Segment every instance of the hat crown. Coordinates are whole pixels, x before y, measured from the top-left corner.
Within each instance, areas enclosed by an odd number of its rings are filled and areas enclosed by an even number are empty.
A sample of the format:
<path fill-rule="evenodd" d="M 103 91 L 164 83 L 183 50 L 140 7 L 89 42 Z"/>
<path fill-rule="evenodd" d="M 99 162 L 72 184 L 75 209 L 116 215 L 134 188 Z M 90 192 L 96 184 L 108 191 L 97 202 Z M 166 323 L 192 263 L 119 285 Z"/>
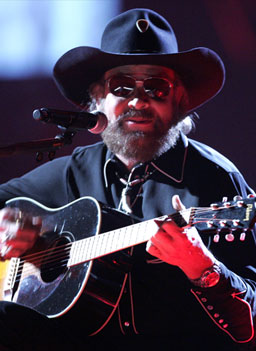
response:
<path fill-rule="evenodd" d="M 222 61 L 216 53 L 209 49 L 201 47 L 179 52 L 175 35 L 171 26 L 161 15 L 149 9 L 138 8 L 124 12 L 116 17 L 107 25 L 103 34 L 101 48 L 82 46 L 74 48 L 65 53 L 56 63 L 54 69 L 54 78 L 59 88 L 67 99 L 80 106 L 84 106 L 91 100 L 87 90 L 94 82 L 102 78 L 106 71 L 125 65 L 154 65 L 163 66 L 172 69 L 178 74 L 186 89 L 189 99 L 189 103 L 185 112 L 187 113 L 202 105 L 215 96 L 221 89 L 225 80 L 225 69 Z"/>
<path fill-rule="evenodd" d="M 102 50 L 107 52 L 119 54 L 127 54 L 131 53 L 146 54 L 152 53 L 159 54 L 169 54 L 178 52 L 178 47 L 176 38 L 172 28 L 168 22 L 159 14 L 149 9 L 131 9 L 119 15 L 109 22 L 104 31 L 102 36 L 101 47 Z"/>

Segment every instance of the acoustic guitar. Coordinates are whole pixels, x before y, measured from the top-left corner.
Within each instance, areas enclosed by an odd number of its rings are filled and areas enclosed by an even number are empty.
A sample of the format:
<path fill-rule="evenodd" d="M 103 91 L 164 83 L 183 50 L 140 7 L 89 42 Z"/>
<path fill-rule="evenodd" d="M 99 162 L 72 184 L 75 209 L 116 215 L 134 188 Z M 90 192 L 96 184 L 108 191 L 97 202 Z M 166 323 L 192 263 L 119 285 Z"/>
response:
<path fill-rule="evenodd" d="M 40 235 L 33 250 L 20 258 L 13 257 L 9 260 L 0 262 L 0 299 L 15 302 L 31 308 L 51 318 L 61 316 L 74 306 L 76 302 L 82 300 L 90 320 L 89 334 L 95 334 L 107 324 L 117 307 L 122 294 L 130 267 L 130 261 L 131 247 L 148 241 L 159 228 L 153 219 L 141 222 L 124 213 L 100 203 L 92 197 L 83 197 L 65 206 L 56 209 L 48 208 L 29 198 L 21 197 L 7 201 L 7 206 L 17 208 L 22 212 L 42 217 L 42 227 Z M 237 240 L 245 240 L 245 232 L 251 229 L 255 220 L 255 209 L 256 197 L 252 197 L 244 199 L 217 203 L 205 208 L 191 208 L 177 213 L 156 218 L 160 220 L 173 219 L 179 226 L 188 224 L 196 227 L 201 234 L 213 235 L 213 240 L 217 242 L 222 234 L 228 241 Z"/>

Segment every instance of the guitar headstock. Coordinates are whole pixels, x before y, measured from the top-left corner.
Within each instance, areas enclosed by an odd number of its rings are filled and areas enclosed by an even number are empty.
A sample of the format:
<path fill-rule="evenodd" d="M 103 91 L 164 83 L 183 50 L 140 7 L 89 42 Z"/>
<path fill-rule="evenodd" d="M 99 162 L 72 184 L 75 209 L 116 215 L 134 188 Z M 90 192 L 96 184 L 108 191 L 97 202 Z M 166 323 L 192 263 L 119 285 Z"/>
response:
<path fill-rule="evenodd" d="M 256 213 L 256 197 L 250 194 L 247 198 L 240 199 L 242 198 L 237 197 L 232 201 L 225 201 L 212 204 L 207 208 L 192 208 L 189 225 L 193 225 L 201 232 L 206 232 L 215 234 L 214 237 L 214 241 L 218 241 L 220 236 L 224 234 L 226 241 L 233 241 L 235 236 L 239 235 L 241 241 L 245 240 L 245 235 L 246 231 L 251 229 L 256 220 L 255 211 Z"/>

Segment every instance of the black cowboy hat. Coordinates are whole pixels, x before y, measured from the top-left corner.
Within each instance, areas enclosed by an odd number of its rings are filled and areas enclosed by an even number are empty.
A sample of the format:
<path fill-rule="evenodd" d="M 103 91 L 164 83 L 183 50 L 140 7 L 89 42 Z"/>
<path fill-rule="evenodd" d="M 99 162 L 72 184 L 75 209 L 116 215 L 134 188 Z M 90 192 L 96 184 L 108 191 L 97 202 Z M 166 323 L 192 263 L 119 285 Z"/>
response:
<path fill-rule="evenodd" d="M 101 49 L 83 46 L 72 49 L 63 55 L 56 63 L 54 69 L 54 78 L 59 89 L 66 98 L 76 105 L 84 106 L 88 100 L 88 87 L 103 76 L 106 71 L 118 66 L 142 64 L 165 66 L 172 69 L 178 73 L 188 93 L 189 99 L 189 105 L 186 112 L 192 111 L 216 95 L 222 88 L 225 78 L 225 71 L 223 63 L 219 56 L 213 51 L 207 48 L 201 47 L 178 53 L 177 41 L 171 25 L 159 14 L 149 9 L 138 8 L 129 10 L 119 15 L 110 21 L 102 34 Z"/>

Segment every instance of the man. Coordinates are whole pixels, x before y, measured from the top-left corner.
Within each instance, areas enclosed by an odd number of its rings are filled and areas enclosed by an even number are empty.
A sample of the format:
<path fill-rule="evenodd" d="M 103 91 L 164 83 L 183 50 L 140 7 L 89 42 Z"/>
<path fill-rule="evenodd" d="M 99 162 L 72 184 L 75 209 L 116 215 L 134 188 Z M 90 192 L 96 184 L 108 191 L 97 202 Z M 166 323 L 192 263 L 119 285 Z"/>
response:
<path fill-rule="evenodd" d="M 61 207 L 84 196 L 91 196 L 101 203 L 125 212 L 127 216 L 113 212 L 111 221 L 120 217 L 121 226 L 127 226 L 126 218 L 142 221 L 157 218 L 152 234 L 141 231 L 149 236 L 146 244 L 137 245 L 120 256 L 127 264 L 120 265 L 120 257 L 98 261 L 101 268 L 92 278 L 99 284 L 107 282 L 98 276 L 112 266 L 118 273 L 123 272 L 125 279 L 115 304 L 111 305 L 103 288 L 91 291 L 88 286 L 88 295 L 97 302 L 95 309 L 83 303 L 82 297 L 67 313 L 57 319 L 50 319 L 26 307 L 7 302 L 1 302 L 1 342 L 3 348 L 12 350 L 27 349 L 98 349 L 106 344 L 118 350 L 127 350 L 132 347 L 165 350 L 186 350 L 190 347 L 200 350 L 220 349 L 227 350 L 254 347 L 255 285 L 255 245 L 253 234 L 233 240 L 233 232 L 223 239 L 211 233 L 198 232 L 195 226 L 177 226 L 172 218 L 162 216 L 194 206 L 201 208 L 193 222 L 200 221 L 200 214 L 209 213 L 202 220 L 214 228 L 219 212 L 207 206 L 226 197 L 231 201 L 236 194 L 244 198 L 252 191 L 234 165 L 214 150 L 185 136 L 192 126 L 190 113 L 221 91 L 225 76 L 223 64 L 217 54 L 207 48 L 198 48 L 184 52 L 178 52 L 176 39 L 171 27 L 163 17 L 149 9 L 132 9 L 114 18 L 107 26 L 103 34 L 101 49 L 82 47 L 72 49 L 60 58 L 54 67 L 54 76 L 58 86 L 66 98 L 83 109 L 101 111 L 107 116 L 108 126 L 102 134 L 103 142 L 87 147 L 78 148 L 69 156 L 57 159 L 40 167 L 18 179 L 14 179 L 0 187 L 0 196 L 3 207 L 7 200 L 20 196 L 26 196 L 51 208 Z M 22 217 L 17 209 L 6 208 L 1 211 L 1 253 L 3 260 L 26 255 L 37 243 L 43 219 L 29 211 Z M 113 306 L 110 314 L 97 329 L 89 331 L 96 336 L 86 338 L 88 326 L 103 313 L 102 306 Z M 79 221 L 86 213 L 64 217 L 63 229 L 67 220 Z M 41 294 L 35 283 L 34 292 L 29 299 Z M 222 208 L 228 216 L 230 206 L 228 202 Z M 65 296 L 58 295 L 53 304 L 58 304 Z M 250 206 L 241 221 L 250 216 Z M 51 235 L 58 231 L 52 222 Z M 104 286 L 113 287 L 115 282 L 110 281 Z M 240 208 L 248 208 L 241 201 Z M 220 224 L 225 226 L 225 215 Z M 37 281 L 32 273 L 31 280 Z"/>

